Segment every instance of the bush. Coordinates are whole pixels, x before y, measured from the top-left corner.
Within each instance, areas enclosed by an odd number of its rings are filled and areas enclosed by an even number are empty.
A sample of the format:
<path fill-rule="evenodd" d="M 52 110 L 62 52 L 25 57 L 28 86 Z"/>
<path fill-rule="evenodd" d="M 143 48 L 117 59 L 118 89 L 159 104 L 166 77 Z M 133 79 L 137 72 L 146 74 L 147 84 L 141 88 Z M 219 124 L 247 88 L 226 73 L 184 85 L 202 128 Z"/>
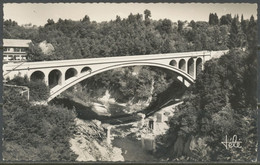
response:
<path fill-rule="evenodd" d="M 49 96 L 49 89 L 47 85 L 43 82 L 39 81 L 35 82 L 32 81 L 28 83 L 28 86 L 30 90 L 30 100 L 36 101 L 47 100 Z"/>
<path fill-rule="evenodd" d="M 47 100 L 49 96 L 49 89 L 47 85 L 44 82 L 40 81 L 29 81 L 28 77 L 27 76 L 23 77 L 17 76 L 12 79 L 13 80 L 8 81 L 8 84 L 13 85 L 23 86 L 27 86 L 29 88 L 30 98 L 31 101 L 36 101 Z"/>

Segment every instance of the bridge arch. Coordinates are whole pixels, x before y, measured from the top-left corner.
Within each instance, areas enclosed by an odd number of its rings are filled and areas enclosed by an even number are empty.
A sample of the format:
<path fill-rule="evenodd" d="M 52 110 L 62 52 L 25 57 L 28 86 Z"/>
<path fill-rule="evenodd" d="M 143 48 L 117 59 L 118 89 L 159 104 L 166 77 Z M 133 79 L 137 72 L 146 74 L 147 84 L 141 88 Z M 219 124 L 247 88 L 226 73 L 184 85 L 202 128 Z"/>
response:
<path fill-rule="evenodd" d="M 176 60 L 171 60 L 169 64 L 172 66 L 176 67 L 177 65 L 177 64 Z"/>
<path fill-rule="evenodd" d="M 31 74 L 30 79 L 30 81 L 35 81 L 33 82 L 40 81 L 44 81 L 45 77 L 45 74 L 41 71 L 37 70 L 39 71 L 35 71 Z"/>
<path fill-rule="evenodd" d="M 60 70 L 56 69 L 55 69 L 51 71 L 48 76 L 48 83 L 50 88 L 51 88 L 57 85 L 61 85 L 62 83 L 62 72 Z"/>
<path fill-rule="evenodd" d="M 182 71 L 186 71 L 186 61 L 183 59 L 182 58 L 179 62 L 179 69 L 184 70 Z"/>
<path fill-rule="evenodd" d="M 188 61 L 188 74 L 191 74 L 189 75 L 194 76 L 194 70 L 195 72 L 194 67 L 194 62 L 193 58 L 190 58 Z"/>
<path fill-rule="evenodd" d="M 77 76 L 78 73 L 76 69 L 74 68 L 70 68 L 66 70 L 65 75 L 65 80 L 66 80 L 72 77 Z"/>
<path fill-rule="evenodd" d="M 133 63 L 128 63 L 118 64 L 107 67 L 101 69 L 93 70 L 94 71 L 87 73 L 89 74 L 85 74 L 85 72 L 80 73 L 77 77 L 75 77 L 71 78 L 69 82 L 57 88 L 55 86 L 55 90 L 51 90 L 50 95 L 50 96 L 48 99 L 48 101 L 50 101 L 58 95 L 67 89 L 84 80 L 97 74 L 110 70 L 122 67 L 133 66 L 139 66 L 137 65 L 146 66 L 154 66 L 163 68 L 168 69 L 176 73 L 185 79 L 185 81 L 189 83 L 189 84 L 194 82 L 194 78 L 184 71 L 175 67 L 171 67 L 173 66 L 158 63 L 146 62 L 131 62 Z"/>
<path fill-rule="evenodd" d="M 87 72 L 91 72 L 93 70 L 89 67 L 87 66 L 81 69 L 81 73 Z"/>
<path fill-rule="evenodd" d="M 200 72 L 201 74 L 202 68 L 202 64 L 203 66 L 202 61 L 202 59 L 200 58 L 199 57 L 196 61 L 196 77 Z"/>

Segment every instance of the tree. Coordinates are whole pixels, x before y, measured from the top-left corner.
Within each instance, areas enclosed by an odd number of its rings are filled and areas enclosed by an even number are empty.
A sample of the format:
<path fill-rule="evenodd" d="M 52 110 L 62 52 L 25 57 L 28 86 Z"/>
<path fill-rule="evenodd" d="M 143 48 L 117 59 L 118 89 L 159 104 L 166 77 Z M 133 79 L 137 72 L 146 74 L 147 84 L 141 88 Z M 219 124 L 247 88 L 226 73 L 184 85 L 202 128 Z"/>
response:
<path fill-rule="evenodd" d="M 218 17 L 216 13 L 215 14 L 211 13 L 210 12 L 209 19 L 209 24 L 212 25 L 218 25 L 219 22 Z"/>
<path fill-rule="evenodd" d="M 46 26 L 50 26 L 55 24 L 55 23 L 53 19 L 49 19 L 47 20 L 47 24 L 44 25 Z"/>
<path fill-rule="evenodd" d="M 27 56 L 29 61 L 41 61 L 45 60 L 45 56 L 42 51 L 40 47 L 39 47 L 37 43 L 30 43 L 29 46 L 28 52 L 28 56 Z"/>
<path fill-rule="evenodd" d="M 151 16 L 151 11 L 146 9 L 144 12 L 145 18 L 145 20 L 149 19 Z"/>
<path fill-rule="evenodd" d="M 247 35 L 247 41 L 250 48 L 250 50 L 255 50 L 255 49 L 257 45 L 257 24 L 255 20 L 254 21 L 254 17 L 253 14 L 250 18 L 250 21 L 249 21 L 246 33 Z"/>
<path fill-rule="evenodd" d="M 83 20 L 82 18 L 82 22 L 89 23 L 90 23 L 90 19 L 89 16 L 85 15 L 87 16 L 84 16 Z"/>
<path fill-rule="evenodd" d="M 247 22 L 248 21 L 244 20 L 243 14 L 242 13 L 241 20 L 241 27 L 244 34 L 247 34 Z"/>
<path fill-rule="evenodd" d="M 150 24 L 151 11 L 146 9 L 144 12 L 145 20 L 145 24 L 146 26 Z"/>
<path fill-rule="evenodd" d="M 178 32 L 181 33 L 182 33 L 184 26 L 184 22 L 183 22 L 179 20 L 178 21 Z"/>
<path fill-rule="evenodd" d="M 227 15 L 223 15 L 220 19 L 220 25 L 230 25 L 232 21 L 232 19 L 231 14 L 225 14 Z"/>
<path fill-rule="evenodd" d="M 233 18 L 231 25 L 231 27 L 229 37 L 228 45 L 229 49 L 236 48 L 238 48 L 242 46 L 243 41 L 242 41 L 244 37 L 243 38 L 244 34 L 243 36 L 242 31 L 237 18 Z"/>

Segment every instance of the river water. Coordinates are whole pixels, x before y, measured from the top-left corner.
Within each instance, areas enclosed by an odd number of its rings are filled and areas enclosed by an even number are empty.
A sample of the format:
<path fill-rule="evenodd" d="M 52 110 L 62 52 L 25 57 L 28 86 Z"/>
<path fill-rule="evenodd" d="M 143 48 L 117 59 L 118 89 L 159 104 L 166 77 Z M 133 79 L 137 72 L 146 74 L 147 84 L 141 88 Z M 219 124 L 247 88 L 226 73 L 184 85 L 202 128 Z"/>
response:
<path fill-rule="evenodd" d="M 145 162 L 150 161 L 158 161 L 158 159 L 154 157 L 152 153 L 143 149 L 142 146 L 140 139 L 139 141 L 133 138 L 129 137 L 122 138 L 118 137 L 116 137 L 112 142 L 113 146 L 114 146 L 118 147 L 122 149 L 122 154 L 126 162 L 127 161 Z"/>

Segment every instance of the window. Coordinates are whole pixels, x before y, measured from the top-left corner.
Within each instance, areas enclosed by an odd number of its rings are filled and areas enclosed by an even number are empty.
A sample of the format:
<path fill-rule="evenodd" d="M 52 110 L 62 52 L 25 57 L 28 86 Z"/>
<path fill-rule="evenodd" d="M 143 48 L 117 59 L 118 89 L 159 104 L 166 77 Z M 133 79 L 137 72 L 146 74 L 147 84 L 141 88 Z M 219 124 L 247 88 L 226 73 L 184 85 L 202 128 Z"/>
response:
<path fill-rule="evenodd" d="M 26 52 L 26 48 L 21 48 L 21 52 Z"/>
<path fill-rule="evenodd" d="M 13 60 L 14 60 L 14 56 L 12 55 L 8 56 L 11 58 L 8 59 Z"/>
<path fill-rule="evenodd" d="M 10 48 L 5 47 L 2 49 L 6 52 L 9 52 L 10 50 Z"/>
<path fill-rule="evenodd" d="M 14 52 L 20 52 L 20 48 L 14 48 Z"/>

